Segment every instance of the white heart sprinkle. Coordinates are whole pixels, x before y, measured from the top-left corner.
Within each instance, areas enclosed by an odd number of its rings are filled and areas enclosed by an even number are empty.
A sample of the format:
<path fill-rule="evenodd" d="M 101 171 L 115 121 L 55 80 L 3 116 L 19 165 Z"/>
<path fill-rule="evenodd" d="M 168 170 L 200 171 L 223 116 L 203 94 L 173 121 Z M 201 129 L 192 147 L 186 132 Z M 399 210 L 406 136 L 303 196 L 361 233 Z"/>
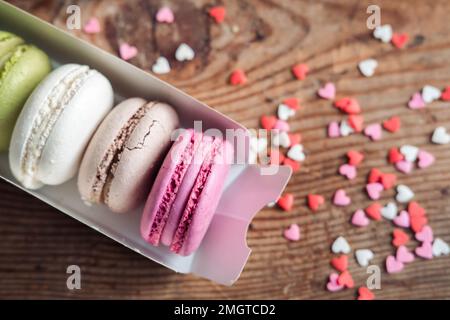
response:
<path fill-rule="evenodd" d="M 267 148 L 267 139 L 264 137 L 259 137 L 257 143 L 257 147 L 256 151 L 259 153 L 263 153 L 266 152 Z"/>
<path fill-rule="evenodd" d="M 396 189 L 397 189 L 397 191 L 396 200 L 401 203 L 406 203 L 410 201 L 414 196 L 414 194 L 412 190 L 408 187 L 405 185 L 398 185 Z"/>
<path fill-rule="evenodd" d="M 354 129 L 350 126 L 346 120 L 342 120 L 344 121 L 341 121 L 339 129 L 340 131 L 341 136 L 347 136 L 354 132 Z"/>
<path fill-rule="evenodd" d="M 351 249 L 350 245 L 349 244 L 345 238 L 341 236 L 339 236 L 333 243 L 331 248 L 332 252 L 338 254 L 338 253 L 342 253 L 346 254 L 350 253 Z"/>
<path fill-rule="evenodd" d="M 389 220 L 393 220 L 397 215 L 398 210 L 396 204 L 393 202 L 389 202 L 388 204 L 381 209 L 381 215 L 385 218 Z"/>
<path fill-rule="evenodd" d="M 287 154 L 288 157 L 293 160 L 298 161 L 300 162 L 305 160 L 305 155 L 303 151 L 303 146 L 300 144 L 296 144 L 290 148 Z"/>
<path fill-rule="evenodd" d="M 431 141 L 436 144 L 446 144 L 450 143 L 450 135 L 447 133 L 446 128 L 442 127 L 437 127 L 434 131 L 432 136 Z"/>
<path fill-rule="evenodd" d="M 191 47 L 184 43 L 182 43 L 177 49 L 175 53 L 175 57 L 178 61 L 182 62 L 183 61 L 189 61 L 195 58 L 195 53 L 193 49 Z"/>
<path fill-rule="evenodd" d="M 152 72 L 156 74 L 166 74 L 170 72 L 171 70 L 168 60 L 164 57 L 160 56 L 156 61 L 154 65 L 153 63 L 152 70 Z"/>
<path fill-rule="evenodd" d="M 443 240 L 439 238 L 435 238 L 432 248 L 433 256 L 438 257 L 444 255 L 449 255 L 450 253 L 450 246 Z"/>
<path fill-rule="evenodd" d="M 360 249 L 355 251 L 355 256 L 357 261 L 360 266 L 365 267 L 369 265 L 370 259 L 371 261 L 374 257 L 374 256 L 373 252 L 369 249 Z"/>
<path fill-rule="evenodd" d="M 365 77 L 369 77 L 373 76 L 378 65 L 378 64 L 377 60 L 373 59 L 368 59 L 361 61 L 358 65 L 358 67 L 360 71 Z"/>
<path fill-rule="evenodd" d="M 391 41 L 393 33 L 391 25 L 387 24 L 385 25 L 384 25 L 376 27 L 373 33 L 374 38 L 381 40 L 384 43 L 388 43 Z"/>
<path fill-rule="evenodd" d="M 282 131 L 272 135 L 272 145 L 276 147 L 282 146 L 281 147 L 287 148 L 289 147 L 291 143 L 288 133 L 286 131 Z"/>
<path fill-rule="evenodd" d="M 404 145 L 400 147 L 400 151 L 403 156 L 404 156 L 406 161 L 411 162 L 415 162 L 418 156 L 419 150 L 420 152 L 419 148 L 411 145 Z"/>
<path fill-rule="evenodd" d="M 425 85 L 422 90 L 422 98 L 425 103 L 430 103 L 440 98 L 441 94 L 441 90 L 433 86 L 427 85 Z"/>
<path fill-rule="evenodd" d="M 284 104 L 280 104 L 277 111 L 278 117 L 281 120 L 287 121 L 289 118 L 295 115 L 295 110 L 292 109 L 288 106 Z"/>

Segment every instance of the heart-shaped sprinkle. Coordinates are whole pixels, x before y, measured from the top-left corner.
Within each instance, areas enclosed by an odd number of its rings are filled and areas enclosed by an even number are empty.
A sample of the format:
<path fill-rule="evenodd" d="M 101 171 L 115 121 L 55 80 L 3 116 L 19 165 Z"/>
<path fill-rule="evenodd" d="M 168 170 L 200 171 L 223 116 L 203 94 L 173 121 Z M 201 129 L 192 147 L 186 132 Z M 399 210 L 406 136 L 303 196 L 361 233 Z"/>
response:
<path fill-rule="evenodd" d="M 414 110 L 415 109 L 421 109 L 425 107 L 426 105 L 424 101 L 423 100 L 422 96 L 419 92 L 415 92 L 417 93 L 414 93 L 410 100 L 409 99 L 408 106 L 409 108 Z"/>
<path fill-rule="evenodd" d="M 400 49 L 404 48 L 409 39 L 409 35 L 406 33 L 394 33 L 391 40 L 393 45 L 399 49 Z"/>
<path fill-rule="evenodd" d="M 433 243 L 432 250 L 433 256 L 437 257 L 450 254 L 450 246 L 443 240 L 439 238 L 436 238 Z"/>
<path fill-rule="evenodd" d="M 194 51 L 190 46 L 185 43 L 181 43 L 177 49 L 175 53 L 175 58 L 180 62 L 193 60 L 195 56 L 195 52 Z"/>
<path fill-rule="evenodd" d="M 408 187 L 405 185 L 398 185 L 396 189 L 397 189 L 396 200 L 401 203 L 406 203 L 410 201 L 414 196 L 414 194 L 412 190 Z"/>
<path fill-rule="evenodd" d="M 354 286 L 354 281 L 351 275 L 348 270 L 346 270 L 340 274 L 338 280 L 338 284 L 344 286 L 348 288 L 353 288 Z"/>
<path fill-rule="evenodd" d="M 355 178 L 357 174 L 356 167 L 348 164 L 344 164 L 339 167 L 339 173 L 344 176 L 348 179 L 351 180 Z"/>
<path fill-rule="evenodd" d="M 423 101 L 427 104 L 439 99 L 441 95 L 441 93 L 440 89 L 430 85 L 425 85 L 422 90 L 422 97 Z"/>
<path fill-rule="evenodd" d="M 387 190 L 393 187 L 395 184 L 397 180 L 397 178 L 395 174 L 387 173 L 383 173 L 380 178 L 380 180 L 384 188 L 384 190 Z"/>
<path fill-rule="evenodd" d="M 340 255 L 339 257 L 335 257 L 331 259 L 330 264 L 338 271 L 342 272 L 346 270 L 347 270 L 348 264 L 348 256 L 346 255 Z"/>
<path fill-rule="evenodd" d="M 379 169 L 375 168 L 372 168 L 369 174 L 368 179 L 368 183 L 371 183 L 380 182 L 382 173 Z"/>
<path fill-rule="evenodd" d="M 343 285 L 339 285 L 338 282 L 339 275 L 336 273 L 331 273 L 329 277 L 329 280 L 327 284 L 327 290 L 331 292 L 336 292 L 341 290 L 345 287 Z"/>
<path fill-rule="evenodd" d="M 440 100 L 446 101 L 450 101 L 450 86 L 447 86 L 442 93 L 440 98 L 442 99 Z"/>
<path fill-rule="evenodd" d="M 394 164 L 402 160 L 404 160 L 404 156 L 400 153 L 399 149 L 395 147 L 392 147 L 389 151 L 388 158 L 390 163 L 393 164 Z"/>
<path fill-rule="evenodd" d="M 284 161 L 284 155 L 277 149 L 271 149 L 269 153 L 270 164 L 273 165 L 281 165 Z"/>
<path fill-rule="evenodd" d="M 402 245 L 398 247 L 396 253 L 396 260 L 402 263 L 410 263 L 414 261 L 414 255 L 408 250 L 406 246 Z"/>
<path fill-rule="evenodd" d="M 386 25 L 378 26 L 375 29 L 373 33 L 374 38 L 381 40 L 384 43 L 388 43 L 391 41 L 393 34 L 393 33 L 391 25 L 387 24 Z"/>
<path fill-rule="evenodd" d="M 433 258 L 433 254 L 432 245 L 430 242 L 423 242 L 421 246 L 417 247 L 415 250 L 415 254 L 420 257 L 426 259 L 431 259 Z"/>
<path fill-rule="evenodd" d="M 355 98 L 345 97 L 338 100 L 336 100 L 334 104 L 336 108 L 348 114 L 357 114 L 361 113 L 361 109 L 360 106 L 358 102 Z"/>
<path fill-rule="evenodd" d="M 301 166 L 301 164 L 300 163 L 290 159 L 286 157 L 283 162 L 283 164 L 288 166 L 291 167 L 291 168 L 294 173 L 300 170 Z"/>
<path fill-rule="evenodd" d="M 432 136 L 431 141 L 436 144 L 446 144 L 450 143 L 450 135 L 447 133 L 446 128 L 442 127 L 437 127 L 434 131 Z"/>
<path fill-rule="evenodd" d="M 226 12 L 226 10 L 224 6 L 214 6 L 208 10 L 209 15 L 215 20 L 215 22 L 219 24 L 223 22 L 225 18 Z"/>
<path fill-rule="evenodd" d="M 398 131 L 400 129 L 401 125 L 401 121 L 399 117 L 398 116 L 394 116 L 384 121 L 383 124 L 384 129 L 385 129 L 390 132 L 394 133 Z"/>
<path fill-rule="evenodd" d="M 340 137 L 340 129 L 339 124 L 335 121 L 329 123 L 327 133 L 328 133 L 328 137 L 333 138 Z"/>
<path fill-rule="evenodd" d="M 340 131 L 340 135 L 343 136 L 347 136 L 354 132 L 353 128 L 350 126 L 346 120 L 342 120 L 344 121 L 341 121 L 339 129 Z"/>
<path fill-rule="evenodd" d="M 412 171 L 413 167 L 413 163 L 405 160 L 398 161 L 400 162 L 395 163 L 395 166 L 397 170 L 403 173 L 408 174 Z"/>
<path fill-rule="evenodd" d="M 412 216 L 425 216 L 426 214 L 426 212 L 424 208 L 419 205 L 420 204 L 414 201 L 413 201 L 408 204 L 408 213 Z"/>
<path fill-rule="evenodd" d="M 351 252 L 351 248 L 349 244 L 346 239 L 342 236 L 338 236 L 340 237 L 336 238 L 331 247 L 332 252 L 336 254 L 343 253 L 343 254 L 347 254 Z"/>
<path fill-rule="evenodd" d="M 277 119 L 275 116 L 271 116 L 263 115 L 260 120 L 261 126 L 262 128 L 266 130 L 270 130 L 273 129 L 277 121 Z"/>
<path fill-rule="evenodd" d="M 290 136 L 289 136 L 287 132 L 283 131 L 275 133 L 272 136 L 272 144 L 273 146 L 278 147 L 280 146 L 284 148 L 288 148 L 291 144 Z"/>
<path fill-rule="evenodd" d="M 355 132 L 361 132 L 363 129 L 364 122 L 364 118 L 362 115 L 354 114 L 350 114 L 348 118 L 348 122 L 349 124 Z"/>
<path fill-rule="evenodd" d="M 290 129 L 290 127 L 289 125 L 286 121 L 278 119 L 275 124 L 273 128 L 273 129 L 277 129 L 281 131 L 286 131 L 287 133 Z"/>
<path fill-rule="evenodd" d="M 299 80 L 303 80 L 306 78 L 307 74 L 309 71 L 309 67 L 305 64 L 297 64 L 292 67 L 292 72 L 297 79 Z"/>
<path fill-rule="evenodd" d="M 168 7 L 161 7 L 158 11 L 156 15 L 156 21 L 162 23 L 173 23 L 174 21 L 174 15 L 172 10 Z"/>
<path fill-rule="evenodd" d="M 366 301 L 370 301 L 375 299 L 375 296 L 373 292 L 366 287 L 360 287 L 358 290 L 358 296 L 357 300 Z"/>
<path fill-rule="evenodd" d="M 397 216 L 398 208 L 397 210 L 397 205 L 393 202 L 389 202 L 388 204 L 381 209 L 381 214 L 384 218 L 388 220 L 392 220 L 396 218 Z"/>
<path fill-rule="evenodd" d="M 132 46 L 127 43 L 124 43 L 120 45 L 119 51 L 120 57 L 124 60 L 129 60 L 136 56 L 138 52 L 137 48 L 134 46 Z"/>
<path fill-rule="evenodd" d="M 393 232 L 393 237 L 392 244 L 396 247 L 400 247 L 398 246 L 404 245 L 409 242 L 410 239 L 408 235 L 401 229 L 396 228 Z"/>
<path fill-rule="evenodd" d="M 280 104 L 278 107 L 277 114 L 279 119 L 287 121 L 286 120 L 295 115 L 296 112 L 288 106 L 284 104 Z"/>
<path fill-rule="evenodd" d="M 316 211 L 318 210 L 320 206 L 324 204 L 325 200 L 323 196 L 322 195 L 312 194 L 308 194 L 308 205 L 311 210 Z"/>
<path fill-rule="evenodd" d="M 355 212 L 352 216 L 351 223 L 356 226 L 359 227 L 364 227 L 368 225 L 369 225 L 370 221 L 367 217 L 365 213 L 362 209 L 359 209 L 355 211 Z"/>
<path fill-rule="evenodd" d="M 291 211 L 294 202 L 294 198 L 293 194 L 289 193 L 286 193 L 277 200 L 277 205 L 282 209 L 287 212 Z"/>
<path fill-rule="evenodd" d="M 296 224 L 291 224 L 289 228 L 285 229 L 283 234 L 286 239 L 292 241 L 296 241 L 300 240 L 301 237 L 300 232 L 300 227 Z"/>
<path fill-rule="evenodd" d="M 402 262 L 395 260 L 397 259 L 393 256 L 391 255 L 387 257 L 386 262 L 386 269 L 389 274 L 401 272 L 404 268 L 404 264 Z"/>
<path fill-rule="evenodd" d="M 420 150 L 418 154 L 418 167 L 422 169 L 426 168 L 430 166 L 434 163 L 435 159 L 435 157 L 430 153 L 424 150 Z"/>
<path fill-rule="evenodd" d="M 98 19 L 94 17 L 92 18 L 90 18 L 84 26 L 83 29 L 84 32 L 88 34 L 92 34 L 99 33 L 101 30 L 100 24 Z"/>
<path fill-rule="evenodd" d="M 337 206 L 348 206 L 351 202 L 350 196 L 349 198 L 344 190 L 342 189 L 338 189 L 335 193 L 333 199 L 333 203 Z"/>
<path fill-rule="evenodd" d="M 292 145 L 300 144 L 301 140 L 301 135 L 298 133 L 288 133 L 289 141 L 290 139 L 290 145 L 288 146 L 294 146 Z"/>
<path fill-rule="evenodd" d="M 263 137 L 258 137 L 260 138 L 257 138 L 256 150 L 259 154 L 266 153 L 267 149 L 267 138 Z"/>
<path fill-rule="evenodd" d="M 410 221 L 408 212 L 403 210 L 404 211 L 401 211 L 399 215 L 393 219 L 394 224 L 397 226 L 405 228 L 409 228 L 410 226 Z"/>
<path fill-rule="evenodd" d="M 418 231 L 415 235 L 415 237 L 418 241 L 425 242 L 433 242 L 434 238 L 433 235 L 433 231 L 431 227 L 427 225 L 425 225 L 419 233 Z"/>
<path fill-rule="evenodd" d="M 328 82 L 322 87 L 318 90 L 318 96 L 324 99 L 329 100 L 333 100 L 335 97 L 336 89 L 334 84 L 330 82 Z"/>
<path fill-rule="evenodd" d="M 236 69 L 231 73 L 230 78 L 230 83 L 233 85 L 240 85 L 245 84 L 248 80 L 243 70 L 239 69 Z"/>
<path fill-rule="evenodd" d="M 419 148 L 415 146 L 409 145 L 404 145 L 400 147 L 400 151 L 403 155 L 406 161 L 411 162 L 415 162 L 418 156 L 419 150 Z"/>
<path fill-rule="evenodd" d="M 382 206 L 377 202 L 375 202 L 371 204 L 365 209 L 365 213 L 367 214 L 367 216 L 374 220 L 379 221 L 381 220 L 381 212 Z"/>
<path fill-rule="evenodd" d="M 411 229 L 416 233 L 421 231 L 425 225 L 427 225 L 428 221 L 427 217 L 425 215 L 425 210 L 417 203 L 413 201 L 408 204 L 408 209 L 410 224 Z"/>
<path fill-rule="evenodd" d="M 367 126 L 364 130 L 364 134 L 374 141 L 380 140 L 382 137 L 382 129 L 380 124 L 376 123 L 375 124 L 371 124 Z"/>
<path fill-rule="evenodd" d="M 378 200 L 380 198 L 381 194 L 381 193 L 384 189 L 382 184 L 377 182 L 373 183 L 370 183 L 366 185 L 366 190 L 368 195 L 370 199 L 374 200 Z"/>
<path fill-rule="evenodd" d="M 355 251 L 355 256 L 357 261 L 359 265 L 363 267 L 367 267 L 372 259 L 374 258 L 374 256 L 373 252 L 369 249 L 359 249 Z"/>
<path fill-rule="evenodd" d="M 363 162 L 364 156 L 362 153 L 355 150 L 349 150 L 346 155 L 347 155 L 348 160 L 348 164 L 353 166 L 357 166 Z"/>
<path fill-rule="evenodd" d="M 358 67 L 362 75 L 363 75 L 366 77 L 370 77 L 374 75 L 375 71 L 375 70 L 378 66 L 378 64 L 377 60 L 373 59 L 368 59 L 361 61 L 358 65 Z"/>
<path fill-rule="evenodd" d="M 301 144 L 297 144 L 297 145 L 292 146 L 289 150 L 287 154 L 288 157 L 293 160 L 298 161 L 300 162 L 305 160 L 305 155 L 303 151 L 303 147 Z"/>
<path fill-rule="evenodd" d="M 296 111 L 300 109 L 300 103 L 298 98 L 294 97 L 290 97 L 283 100 L 283 104 L 287 105 L 287 106 Z"/>
<path fill-rule="evenodd" d="M 152 72 L 156 74 L 166 74 L 170 72 L 171 70 L 168 60 L 164 57 L 160 56 L 153 65 L 152 68 Z"/>

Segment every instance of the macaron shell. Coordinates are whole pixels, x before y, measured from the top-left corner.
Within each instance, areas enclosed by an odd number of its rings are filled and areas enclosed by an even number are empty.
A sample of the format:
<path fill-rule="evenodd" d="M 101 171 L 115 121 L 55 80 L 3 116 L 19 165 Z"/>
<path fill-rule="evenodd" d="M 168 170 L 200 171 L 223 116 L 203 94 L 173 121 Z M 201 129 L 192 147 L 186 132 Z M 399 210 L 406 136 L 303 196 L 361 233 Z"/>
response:
<path fill-rule="evenodd" d="M 4 31 L 0 31 L 0 67 L 1 65 L 2 57 L 5 55 L 15 47 L 18 45 L 22 44 L 24 42 L 23 39 L 11 33 Z"/>
<path fill-rule="evenodd" d="M 171 144 L 171 138 L 172 132 L 179 126 L 179 119 L 177 114 L 172 107 L 166 104 L 150 102 L 151 107 L 128 138 L 125 149 L 122 153 L 113 178 L 110 184 L 109 191 L 105 201 L 112 211 L 119 212 L 127 212 L 133 209 L 144 200 L 154 182 L 156 172 Z"/>

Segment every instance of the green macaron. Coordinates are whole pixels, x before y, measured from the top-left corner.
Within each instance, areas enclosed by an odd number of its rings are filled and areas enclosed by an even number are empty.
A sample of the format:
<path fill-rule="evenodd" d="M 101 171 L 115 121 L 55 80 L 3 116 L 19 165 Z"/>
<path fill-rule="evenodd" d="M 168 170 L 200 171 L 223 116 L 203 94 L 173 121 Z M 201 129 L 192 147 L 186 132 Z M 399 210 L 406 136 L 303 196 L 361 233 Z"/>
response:
<path fill-rule="evenodd" d="M 51 70 L 51 65 L 48 56 L 42 51 L 34 46 L 24 43 L 21 38 L 7 32 L 0 31 L 0 152 L 8 149 L 11 136 L 17 118 L 27 98 L 39 83 Z"/>

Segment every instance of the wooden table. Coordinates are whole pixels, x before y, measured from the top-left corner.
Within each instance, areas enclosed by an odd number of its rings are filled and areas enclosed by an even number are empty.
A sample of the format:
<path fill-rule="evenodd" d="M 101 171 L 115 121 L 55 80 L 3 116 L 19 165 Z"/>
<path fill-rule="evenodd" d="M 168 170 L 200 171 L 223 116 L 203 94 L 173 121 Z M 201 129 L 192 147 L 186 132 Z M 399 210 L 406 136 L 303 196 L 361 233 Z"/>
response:
<path fill-rule="evenodd" d="M 409 32 L 411 39 L 406 49 L 400 50 L 374 40 L 366 26 L 366 1 L 304 1 L 244 0 L 224 1 L 228 10 L 226 24 L 216 25 L 205 13 L 210 1 L 200 0 L 166 1 L 173 6 L 177 21 L 172 25 L 156 25 L 152 20 L 160 0 L 135 1 L 80 1 L 83 22 L 91 16 L 100 17 L 105 30 L 97 35 L 76 34 L 111 52 L 117 52 L 118 42 L 126 41 L 137 46 L 141 52 L 131 62 L 147 71 L 159 53 L 171 57 L 180 41 L 190 44 L 198 55 L 193 63 L 181 63 L 171 60 L 174 70 L 162 78 L 249 127 L 256 129 L 260 115 L 274 113 L 276 106 L 283 98 L 294 95 L 302 100 L 304 107 L 290 123 L 293 131 L 301 132 L 308 155 L 301 171 L 293 176 L 287 190 L 295 194 L 295 211 L 285 213 L 277 209 L 265 209 L 257 215 L 248 234 L 248 242 L 253 251 L 241 277 L 233 287 L 226 287 L 188 275 L 177 274 L 138 255 L 4 182 L 0 182 L 0 297 L 7 298 L 184 298 L 351 299 L 355 297 L 355 289 L 332 294 L 324 290 L 329 272 L 330 244 L 337 235 L 344 235 L 355 248 L 371 248 L 375 253 L 374 263 L 383 266 L 385 257 L 394 252 L 390 243 L 393 227 L 387 221 L 373 223 L 364 230 L 353 227 L 348 222 L 352 212 L 371 203 L 363 190 L 367 173 L 374 166 L 386 172 L 396 172 L 385 160 L 388 147 L 413 144 L 433 153 L 437 159 L 435 165 L 424 170 L 416 170 L 410 175 L 398 174 L 398 180 L 414 189 L 418 201 L 426 208 L 435 234 L 450 243 L 450 146 L 430 145 L 430 133 L 440 124 L 450 129 L 450 109 L 448 103 L 436 102 L 420 112 L 407 109 L 406 104 L 411 94 L 427 84 L 443 87 L 450 84 L 450 27 L 448 23 L 449 1 L 380 1 L 383 23 L 390 23 L 397 32 Z M 382 273 L 382 290 L 376 291 L 377 299 L 418 298 L 450 298 L 450 256 L 429 261 L 416 261 L 394 276 Z M 326 137 L 326 125 L 343 117 L 329 102 L 316 98 L 316 91 L 326 80 L 336 83 L 339 96 L 355 95 L 361 103 L 367 123 L 379 122 L 393 115 L 401 116 L 402 129 L 396 134 L 385 133 L 381 141 L 373 143 L 361 134 L 332 140 Z M 12 1 L 18 5 L 64 29 L 66 5 L 56 1 Z M 350 181 L 336 174 L 338 166 L 345 161 L 344 153 L 351 148 L 363 151 L 366 157 L 355 180 Z M 70 291 L 66 288 L 66 269 L 71 263 L 82 267 L 82 290 Z M 374 78 L 362 78 L 356 67 L 358 62 L 370 56 L 380 62 Z M 305 206 L 305 196 L 311 192 L 323 194 L 329 201 L 315 215 Z M 340 208 L 331 205 L 329 200 L 337 188 L 346 188 L 353 201 L 350 207 Z M 248 85 L 235 87 L 226 83 L 231 69 L 239 67 L 245 69 L 249 79 Z M 299 223 L 302 229 L 302 241 L 290 243 L 282 237 L 282 229 L 292 223 Z M 289 67 L 299 62 L 307 63 L 312 71 L 305 81 L 293 80 Z M 365 283 L 367 273 L 350 258 L 350 269 L 358 286 Z M 392 199 L 394 191 L 383 192 L 383 204 Z"/>

